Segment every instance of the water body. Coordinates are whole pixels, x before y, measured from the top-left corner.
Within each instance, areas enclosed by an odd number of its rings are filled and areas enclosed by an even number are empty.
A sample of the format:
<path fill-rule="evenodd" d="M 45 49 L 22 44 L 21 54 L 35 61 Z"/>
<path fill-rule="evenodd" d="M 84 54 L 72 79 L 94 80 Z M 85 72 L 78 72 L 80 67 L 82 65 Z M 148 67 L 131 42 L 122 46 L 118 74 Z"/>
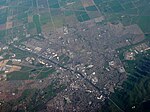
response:
<path fill-rule="evenodd" d="M 131 72 L 133 73 L 128 72 L 130 73 L 127 80 L 122 84 L 123 89 L 117 89 L 114 94 L 112 94 L 110 98 L 125 112 L 150 112 L 150 76 L 150 55 L 145 55 L 133 63 L 133 64 L 137 66 L 132 66 L 134 67 L 134 71 Z M 120 112 L 119 109 L 110 102 L 108 100 L 104 106 L 104 107 L 102 112 Z"/>

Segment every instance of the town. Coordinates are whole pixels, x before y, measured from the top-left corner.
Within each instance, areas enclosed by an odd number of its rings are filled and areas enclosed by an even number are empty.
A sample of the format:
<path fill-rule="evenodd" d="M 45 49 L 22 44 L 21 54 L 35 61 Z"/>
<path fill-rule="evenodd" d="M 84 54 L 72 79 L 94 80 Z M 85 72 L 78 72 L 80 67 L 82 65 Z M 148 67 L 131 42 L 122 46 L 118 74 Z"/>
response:
<path fill-rule="evenodd" d="M 136 57 L 149 52 L 150 48 L 150 43 L 149 38 L 145 39 L 145 33 L 138 24 L 133 24 L 125 25 L 119 21 L 112 22 L 107 20 L 107 18 L 99 8 L 98 2 L 97 0 L 69 0 L 73 2 L 68 2 L 68 0 L 13 0 L 15 1 L 7 0 L 2 0 L 5 4 L 4 6 L 0 6 L 1 13 L 6 13 L 7 10 L 10 14 L 6 18 L 6 24 L 1 24 L 0 29 L 1 31 L 5 30 L 5 35 L 0 32 L 0 34 L 3 38 L 0 43 L 0 106 L 3 105 L 14 111 L 38 111 L 46 109 L 50 112 L 58 111 L 59 112 L 95 112 L 101 109 L 101 106 L 104 104 L 105 100 L 109 100 L 109 94 L 114 93 L 117 88 L 122 88 L 122 84 L 127 78 L 128 74 L 124 62 L 121 60 L 131 61 L 136 60 Z M 75 11 L 76 19 L 73 14 L 73 11 Z M 137 2 L 130 2 L 133 4 Z M 6 103 L 10 101 L 10 104 Z"/>

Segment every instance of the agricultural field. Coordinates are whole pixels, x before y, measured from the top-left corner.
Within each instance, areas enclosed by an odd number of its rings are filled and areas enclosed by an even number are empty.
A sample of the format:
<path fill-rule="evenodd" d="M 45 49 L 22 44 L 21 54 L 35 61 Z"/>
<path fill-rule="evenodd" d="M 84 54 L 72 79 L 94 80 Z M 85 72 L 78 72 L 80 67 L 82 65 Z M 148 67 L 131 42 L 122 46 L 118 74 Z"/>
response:
<path fill-rule="evenodd" d="M 105 112 L 123 112 L 129 111 L 135 108 L 134 105 L 139 106 L 142 101 L 149 97 L 150 88 L 148 83 L 150 70 L 149 71 L 150 58 L 148 57 L 150 52 L 150 0 L 0 0 L 0 112 L 64 112 L 96 112 L 98 111 L 103 112 L 103 105 L 108 107 Z M 125 89 L 120 91 L 120 87 Z M 135 95 L 139 92 L 139 96 Z M 124 98 L 124 102 L 120 100 Z"/>
<path fill-rule="evenodd" d="M 150 12 L 149 1 L 150 0 L 142 0 L 144 1 L 138 0 L 108 0 L 102 1 L 104 0 L 94 0 L 95 3 L 99 10 L 106 16 L 106 20 L 108 21 L 112 21 L 112 22 L 117 20 L 122 22 L 124 25 L 137 24 L 139 25 L 145 34 L 150 32 L 150 23 L 148 22 L 150 19 L 149 10 Z"/>
<path fill-rule="evenodd" d="M 103 17 L 105 18 L 103 22 L 108 22 L 121 21 L 124 25 L 137 24 L 139 25 L 145 34 L 149 34 L 150 31 L 149 24 L 150 15 L 149 14 L 150 10 L 149 5 L 149 0 L 142 0 L 144 1 L 138 0 L 85 0 L 54 0 L 21 0 L 17 2 L 19 0 L 14 0 L 13 2 L 5 1 L 7 0 L 2 0 L 1 3 L 2 5 L 5 4 L 4 6 L 0 8 L 0 15 L 2 15 L 0 19 L 0 26 L 2 26 L 1 31 L 5 30 L 5 26 L 7 30 L 17 26 L 21 26 L 24 24 L 29 27 L 27 28 L 37 31 L 34 33 L 42 33 L 42 29 L 46 24 L 50 24 L 51 25 L 45 27 L 50 31 L 59 28 L 63 27 L 63 25 L 70 24 L 78 22 L 83 22 L 91 20 L 99 17 Z M 67 21 L 67 18 L 75 18 L 71 20 L 75 22 L 73 22 Z M 4 36 L 3 34 L 0 35 Z"/>

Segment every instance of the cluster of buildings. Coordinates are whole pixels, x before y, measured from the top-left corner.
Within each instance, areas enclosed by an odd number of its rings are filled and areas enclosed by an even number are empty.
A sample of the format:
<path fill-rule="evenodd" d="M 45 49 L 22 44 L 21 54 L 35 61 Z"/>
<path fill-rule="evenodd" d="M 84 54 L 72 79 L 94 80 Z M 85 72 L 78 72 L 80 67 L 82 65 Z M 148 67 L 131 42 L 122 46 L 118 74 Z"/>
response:
<path fill-rule="evenodd" d="M 144 39 L 143 34 L 140 29 L 137 25 L 124 26 L 120 23 L 108 23 L 105 25 L 101 25 L 97 24 L 105 19 L 104 17 L 100 17 L 93 20 L 87 22 L 76 24 L 72 26 L 67 25 L 60 28 L 55 32 L 51 32 L 51 35 L 47 36 L 43 34 L 33 35 L 27 33 L 24 26 L 23 31 L 27 34 L 22 38 L 20 40 L 19 36 L 13 36 L 15 37 L 12 41 L 8 41 L 7 45 L 8 44 L 16 49 L 23 51 L 26 54 L 22 60 L 17 55 L 12 52 L 11 58 L 7 60 L 3 60 L 5 57 L 5 55 L 0 55 L 0 72 L 3 72 L 0 76 L 0 80 L 7 80 L 7 74 L 11 72 L 17 71 L 21 71 L 21 66 L 31 66 L 36 69 L 37 65 L 40 63 L 42 68 L 55 68 L 56 72 L 41 80 L 36 79 L 36 74 L 31 74 L 28 76 L 34 78 L 29 80 L 19 82 L 27 82 L 32 85 L 26 87 L 22 86 L 21 92 L 19 94 L 26 89 L 40 88 L 41 90 L 47 87 L 54 80 L 58 80 L 60 85 L 64 84 L 68 87 L 60 93 L 57 94 L 55 98 L 47 102 L 47 107 L 52 111 L 57 110 L 61 111 L 65 111 L 65 109 L 72 111 L 80 111 L 96 109 L 100 108 L 102 103 L 108 98 L 110 94 L 114 92 L 117 87 L 120 87 L 123 82 L 127 77 L 127 74 L 123 64 L 119 56 L 118 49 L 140 42 Z M 135 56 L 140 53 L 144 52 L 150 49 L 148 42 L 143 42 L 133 46 L 123 54 L 126 60 L 135 60 Z M 4 46 L 0 51 L 9 50 L 10 47 Z M 12 96 L 16 96 L 16 93 L 13 92 Z M 10 62 L 13 64 L 6 64 Z"/>
<path fill-rule="evenodd" d="M 136 55 L 140 54 L 149 50 L 150 50 L 150 46 L 149 41 L 147 42 L 140 43 L 136 45 L 135 45 L 125 52 L 124 55 L 125 60 L 135 60 L 136 59 Z"/>

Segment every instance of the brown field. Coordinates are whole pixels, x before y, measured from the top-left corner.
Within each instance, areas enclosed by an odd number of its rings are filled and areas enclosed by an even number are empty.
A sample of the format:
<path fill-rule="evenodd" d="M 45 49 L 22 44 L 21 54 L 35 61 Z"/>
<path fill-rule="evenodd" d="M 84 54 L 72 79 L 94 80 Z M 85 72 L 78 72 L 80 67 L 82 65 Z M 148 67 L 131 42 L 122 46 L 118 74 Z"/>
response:
<path fill-rule="evenodd" d="M 53 31 L 54 28 L 53 27 L 52 23 L 50 22 L 42 26 L 43 31 L 44 35 L 48 37 L 50 32 Z"/>
<path fill-rule="evenodd" d="M 6 28 L 6 24 L 1 24 L 0 26 L 0 30 L 5 30 Z"/>
<path fill-rule="evenodd" d="M 2 60 L 0 63 L 0 67 L 2 67 L 6 66 L 6 65 L 9 60 Z"/>
<path fill-rule="evenodd" d="M 93 0 L 81 0 L 83 6 L 86 7 L 94 5 L 94 4 Z"/>
<path fill-rule="evenodd" d="M 6 29 L 8 29 L 12 28 L 13 24 L 13 22 L 9 21 L 11 22 L 7 22 L 6 25 Z"/>
<path fill-rule="evenodd" d="M 11 100 L 19 98 L 21 96 L 22 92 L 18 92 L 18 93 L 14 95 L 13 96 L 11 92 L 2 92 L 0 95 L 0 100 L 10 101 Z"/>
<path fill-rule="evenodd" d="M 28 16 L 28 21 L 29 23 L 33 22 L 33 17 L 32 16 Z"/>
<path fill-rule="evenodd" d="M 8 73 L 15 72 L 13 71 L 18 71 L 22 68 L 19 66 L 13 66 L 9 69 Z"/>

